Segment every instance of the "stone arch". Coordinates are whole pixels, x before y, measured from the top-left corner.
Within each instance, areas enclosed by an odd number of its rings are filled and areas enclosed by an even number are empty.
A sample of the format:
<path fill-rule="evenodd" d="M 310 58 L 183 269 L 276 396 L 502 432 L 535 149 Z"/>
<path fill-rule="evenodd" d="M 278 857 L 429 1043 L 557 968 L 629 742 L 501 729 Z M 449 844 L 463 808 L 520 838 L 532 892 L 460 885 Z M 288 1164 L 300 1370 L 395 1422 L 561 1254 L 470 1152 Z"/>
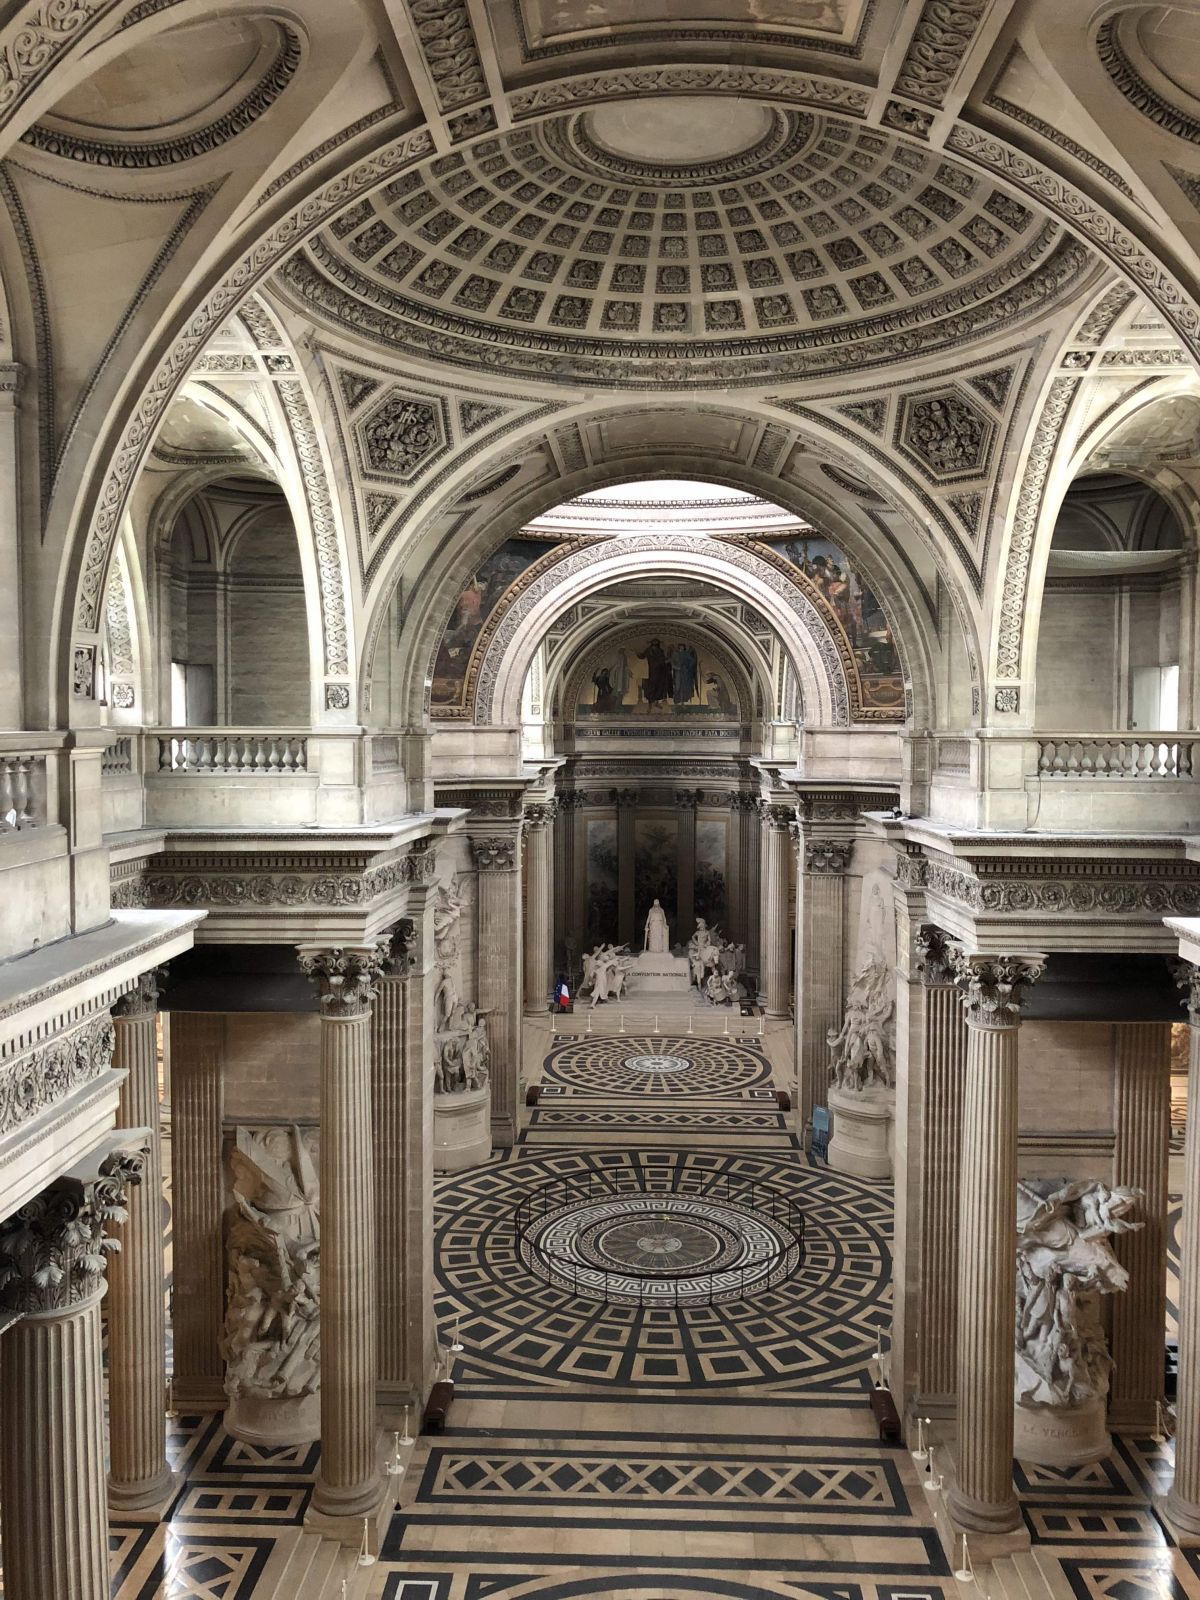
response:
<path fill-rule="evenodd" d="M 136 472 L 166 404 L 219 323 L 298 243 L 353 202 L 435 152 L 431 132 L 425 126 L 405 134 L 309 190 L 214 281 L 193 296 L 189 311 L 162 330 L 168 352 L 148 365 L 136 404 L 97 445 L 91 461 L 102 464 L 82 498 L 64 549 L 57 602 L 48 632 L 53 695 L 63 703 L 85 678 L 72 668 L 94 639 L 99 601 L 113 540 Z M 1200 350 L 1200 307 L 1171 271 L 1128 231 L 1119 217 L 1076 187 L 1072 179 L 989 131 L 958 120 L 949 127 L 946 151 L 1060 218 L 1143 290 L 1193 352 Z M 716 94 L 755 95 L 799 105 L 811 104 L 860 117 L 868 107 L 867 91 L 781 70 L 689 65 L 681 82 L 671 65 L 647 66 L 618 75 L 580 72 L 559 82 L 518 90 L 510 97 L 514 114 L 522 122 L 574 106 L 641 93 L 668 92 L 679 87 Z M 924 129 L 920 115 L 913 114 L 911 130 L 898 130 L 916 146 Z"/>

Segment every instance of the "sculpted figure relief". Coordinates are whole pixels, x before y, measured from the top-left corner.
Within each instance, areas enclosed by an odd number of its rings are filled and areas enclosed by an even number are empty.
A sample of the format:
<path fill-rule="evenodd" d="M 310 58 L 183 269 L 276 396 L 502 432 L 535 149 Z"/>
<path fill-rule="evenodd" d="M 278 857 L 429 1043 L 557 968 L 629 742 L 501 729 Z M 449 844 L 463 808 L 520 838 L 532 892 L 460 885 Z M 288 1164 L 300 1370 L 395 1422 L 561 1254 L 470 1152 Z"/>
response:
<path fill-rule="evenodd" d="M 439 886 L 433 909 L 433 933 L 436 957 L 439 965 L 448 966 L 453 964 L 458 956 L 458 932 L 462 906 L 455 882 Z"/>
<path fill-rule="evenodd" d="M 459 996 L 451 974 L 443 969 L 440 975 L 436 998 L 436 1016 L 434 1047 L 435 1069 L 434 1088 L 436 1094 L 454 1094 L 480 1088 L 489 1080 L 490 1050 L 487 1038 L 486 1023 L 474 1003 L 463 1001 Z"/>
<path fill-rule="evenodd" d="M 1144 1226 L 1131 1218 L 1142 1191 L 1094 1182 L 1043 1182 L 1017 1184 L 1017 1291 L 1015 1393 L 1018 1403 L 1037 1406 L 1076 1406 L 1106 1396 L 1111 1363 L 1099 1317 L 1098 1296 L 1122 1291 L 1128 1284 L 1128 1273 L 1117 1261 L 1109 1243 L 1110 1236 Z"/>
<path fill-rule="evenodd" d="M 894 1002 L 891 970 L 884 960 L 876 957 L 869 960 L 855 979 L 847 996 L 842 1029 L 827 1034 L 832 1056 L 830 1072 L 832 1084 L 840 1090 L 860 1093 L 873 1088 L 891 1089 L 895 1083 L 895 1047 Z"/>
<path fill-rule="evenodd" d="M 688 957 L 691 983 L 714 1004 L 735 1004 L 740 998 L 740 978 L 745 964 L 745 947 L 724 938 L 715 927 L 710 928 L 704 918 L 698 918 L 695 929 L 688 944 Z"/>
<path fill-rule="evenodd" d="M 314 1394 L 319 1386 L 319 1186 L 313 1150 L 298 1127 L 258 1130 L 239 1126 L 231 1158 L 234 1204 L 227 1226 L 228 1286 L 222 1350 L 226 1365 L 225 1387 L 230 1397 L 279 1398 Z"/>

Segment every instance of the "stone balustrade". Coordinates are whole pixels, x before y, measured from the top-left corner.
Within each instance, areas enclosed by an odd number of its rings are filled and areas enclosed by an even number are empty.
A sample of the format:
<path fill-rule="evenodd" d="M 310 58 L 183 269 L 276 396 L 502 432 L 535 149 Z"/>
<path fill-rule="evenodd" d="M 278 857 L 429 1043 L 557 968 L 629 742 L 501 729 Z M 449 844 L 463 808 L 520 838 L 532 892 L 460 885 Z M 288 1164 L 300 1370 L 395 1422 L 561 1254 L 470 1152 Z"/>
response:
<path fill-rule="evenodd" d="M 40 752 L 17 749 L 0 750 L 0 835 L 45 825 L 46 820 L 46 756 Z"/>
<path fill-rule="evenodd" d="M 1197 740 L 1172 732 L 1132 735 L 1072 735 L 1038 736 L 1038 772 L 1040 777 L 1079 779 L 1127 778 L 1188 779 L 1193 778 L 1193 753 Z"/>
<path fill-rule="evenodd" d="M 157 741 L 157 771 L 161 774 L 206 774 L 228 776 L 287 776 L 306 772 L 308 768 L 308 731 L 270 732 L 255 729 L 152 729 L 151 737 Z"/>
<path fill-rule="evenodd" d="M 134 773 L 134 741 L 132 735 L 121 735 L 104 752 L 101 758 L 101 776 L 125 776 Z"/>

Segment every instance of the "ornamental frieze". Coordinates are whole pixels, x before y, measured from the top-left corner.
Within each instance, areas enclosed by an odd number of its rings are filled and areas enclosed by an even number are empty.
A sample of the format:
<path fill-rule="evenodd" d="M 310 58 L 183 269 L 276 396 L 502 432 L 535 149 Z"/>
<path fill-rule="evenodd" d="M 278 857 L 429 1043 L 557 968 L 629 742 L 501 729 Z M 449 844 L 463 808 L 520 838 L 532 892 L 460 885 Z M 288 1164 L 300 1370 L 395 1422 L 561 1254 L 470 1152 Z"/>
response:
<path fill-rule="evenodd" d="M 75 1030 L 0 1066 L 0 1136 L 7 1134 L 45 1110 L 59 1103 L 74 1090 L 100 1077 L 111 1066 L 114 1037 L 114 1027 L 110 1015 L 103 1013 Z"/>
<path fill-rule="evenodd" d="M 1112 862 L 1096 863 L 1094 875 L 1088 875 L 1087 863 L 1076 863 L 1068 873 L 1052 867 L 1040 873 L 1033 865 L 1021 876 L 996 877 L 975 873 L 925 858 L 923 880 L 930 894 L 955 901 L 980 914 L 1049 915 L 1059 914 L 1157 917 L 1200 914 L 1200 878 L 1180 875 L 1178 868 L 1117 864 L 1121 875 L 1114 876 Z M 898 863 L 910 863 L 912 858 L 898 857 Z"/>

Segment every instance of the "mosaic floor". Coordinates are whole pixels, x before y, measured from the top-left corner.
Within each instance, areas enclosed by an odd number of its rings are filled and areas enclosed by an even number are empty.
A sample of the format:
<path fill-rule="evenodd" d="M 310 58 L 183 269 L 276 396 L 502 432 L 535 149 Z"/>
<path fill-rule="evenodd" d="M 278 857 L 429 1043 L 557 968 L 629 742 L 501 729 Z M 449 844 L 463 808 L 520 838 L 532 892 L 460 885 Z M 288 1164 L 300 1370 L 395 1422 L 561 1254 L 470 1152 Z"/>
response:
<path fill-rule="evenodd" d="M 1200 1552 L 1180 1553 L 1167 1540 L 1150 1503 L 1171 1474 L 1171 1445 L 1123 1437 L 1107 1461 L 1063 1471 L 1018 1464 L 1017 1483 L 1034 1548 L 1022 1587 L 958 1585 L 943 1555 L 920 1467 L 907 1452 L 878 1445 L 867 1404 L 870 1355 L 889 1318 L 891 1206 L 887 1187 L 845 1178 L 803 1156 L 777 1108 L 769 1059 L 752 1046 L 682 1038 L 578 1040 L 552 1050 L 540 1074 L 543 1095 L 520 1145 L 482 1168 L 439 1183 L 437 1202 L 438 1317 L 445 1345 L 457 1327 L 456 1394 L 445 1434 L 416 1441 L 376 1565 L 306 1555 L 300 1533 L 316 1467 L 317 1447 L 267 1451 L 230 1440 L 215 1417 L 183 1416 L 171 1420 L 171 1457 L 186 1480 L 165 1524 L 113 1523 L 113 1600 L 271 1600 L 353 1600 L 692 1600 L 700 1595 L 742 1600 L 1011 1600 L 1200 1600 Z M 804 1261 L 783 1281 L 739 1300 L 671 1308 L 614 1303 L 546 1279 L 521 1253 L 518 1200 L 547 1186 L 581 1199 L 644 1188 L 648 1214 L 583 1221 L 573 1237 L 645 1271 L 680 1230 L 655 1196 L 681 1196 L 706 1228 L 724 1183 L 731 1198 L 751 1183 L 800 1205 L 805 1213 Z M 733 1248 L 737 1220 L 723 1217 L 722 1248 Z"/>

